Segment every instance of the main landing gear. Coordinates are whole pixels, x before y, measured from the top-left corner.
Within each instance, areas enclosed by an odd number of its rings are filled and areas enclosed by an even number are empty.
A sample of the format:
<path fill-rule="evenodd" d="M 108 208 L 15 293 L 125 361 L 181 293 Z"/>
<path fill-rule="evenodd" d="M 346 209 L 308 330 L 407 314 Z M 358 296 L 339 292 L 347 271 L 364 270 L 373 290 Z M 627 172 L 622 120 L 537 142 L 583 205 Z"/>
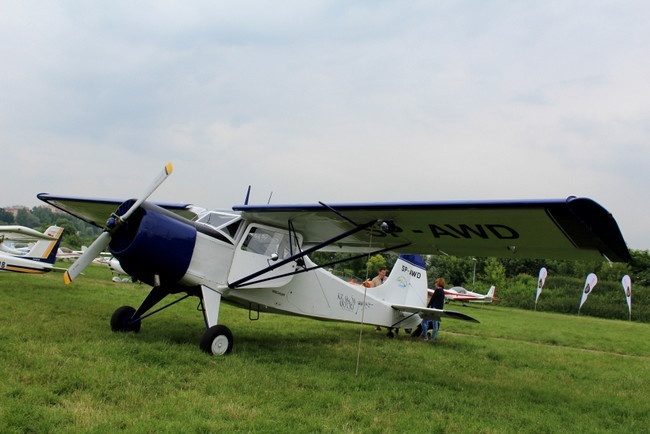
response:
<path fill-rule="evenodd" d="M 111 326 L 111 330 L 115 332 L 139 332 L 141 327 L 141 322 L 139 319 L 134 322 L 133 317 L 136 311 L 133 307 L 129 306 L 122 306 L 115 311 L 112 316 L 110 322 Z"/>
<path fill-rule="evenodd" d="M 202 351 L 212 355 L 226 355 L 232 352 L 233 346 L 233 335 L 230 329 L 223 325 L 214 325 L 206 330 L 201 338 L 199 346 Z M 110 323 L 112 332 L 139 332 L 141 328 L 141 318 L 133 320 L 136 309 L 130 306 L 122 306 L 113 313 Z"/>

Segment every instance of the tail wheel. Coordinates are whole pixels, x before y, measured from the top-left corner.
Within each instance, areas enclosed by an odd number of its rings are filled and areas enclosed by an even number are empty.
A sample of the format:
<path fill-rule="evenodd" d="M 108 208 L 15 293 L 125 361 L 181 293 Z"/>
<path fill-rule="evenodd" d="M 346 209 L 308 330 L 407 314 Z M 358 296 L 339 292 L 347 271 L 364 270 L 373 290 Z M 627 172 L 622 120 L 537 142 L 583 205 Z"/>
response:
<path fill-rule="evenodd" d="M 199 347 L 203 351 L 212 355 L 225 355 L 231 353 L 233 346 L 233 337 L 232 333 L 228 327 L 221 325 L 215 325 L 206 330 L 201 339 Z"/>
<path fill-rule="evenodd" d="M 115 332 L 139 332 L 141 327 L 141 321 L 132 322 L 133 316 L 136 311 L 133 307 L 129 306 L 122 306 L 116 310 L 113 314 L 111 318 L 111 330 Z"/>

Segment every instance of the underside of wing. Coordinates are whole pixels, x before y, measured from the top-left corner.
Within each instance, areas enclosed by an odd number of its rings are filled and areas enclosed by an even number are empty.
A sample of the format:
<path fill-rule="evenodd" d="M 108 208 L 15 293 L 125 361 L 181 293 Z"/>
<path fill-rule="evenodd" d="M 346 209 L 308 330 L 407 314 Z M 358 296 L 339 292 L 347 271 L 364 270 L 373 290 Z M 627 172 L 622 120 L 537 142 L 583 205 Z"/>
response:
<path fill-rule="evenodd" d="M 630 254 L 616 222 L 610 213 L 591 199 L 570 197 L 556 200 L 453 202 L 444 203 L 426 202 L 400 203 L 304 205 L 245 205 L 233 207 L 247 220 L 277 226 L 290 226 L 303 235 L 306 247 L 326 242 L 355 226 L 375 222 L 369 229 L 360 231 L 329 245 L 324 250 L 345 252 L 368 251 L 393 248 L 398 253 L 441 254 L 467 256 L 595 260 L 604 256 L 613 261 L 630 261 Z"/>
<path fill-rule="evenodd" d="M 106 221 L 116 210 L 124 200 L 116 199 L 83 198 L 79 197 L 57 196 L 46 193 L 41 193 L 36 196 L 41 200 L 54 207 L 79 218 L 89 223 L 102 228 L 105 226 Z M 195 214 L 190 209 L 191 205 L 185 204 L 161 203 L 154 202 L 159 206 L 189 219 L 195 218 Z"/>
<path fill-rule="evenodd" d="M 455 311 L 435 309 L 414 306 L 402 305 L 392 305 L 391 307 L 400 311 L 403 312 L 420 315 L 419 316 L 424 319 L 428 319 L 439 320 L 445 317 L 455 319 L 479 323 L 479 321 L 468 315 Z"/>

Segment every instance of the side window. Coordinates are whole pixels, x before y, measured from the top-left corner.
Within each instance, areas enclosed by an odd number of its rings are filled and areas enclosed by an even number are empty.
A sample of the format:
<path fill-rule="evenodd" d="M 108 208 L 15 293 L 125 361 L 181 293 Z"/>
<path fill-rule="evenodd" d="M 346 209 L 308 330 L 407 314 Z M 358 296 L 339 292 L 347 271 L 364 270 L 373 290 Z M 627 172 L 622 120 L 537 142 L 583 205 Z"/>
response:
<path fill-rule="evenodd" d="M 253 227 L 249 232 L 244 243 L 243 242 L 242 249 L 244 250 L 263 255 L 270 256 L 274 253 L 276 253 L 280 244 L 282 234 L 275 233 L 265 229 Z"/>
<path fill-rule="evenodd" d="M 288 233 L 274 231 L 267 229 L 256 227 L 252 227 L 242 245 L 242 250 L 253 252 L 269 257 L 273 254 L 277 254 L 279 259 L 284 259 L 290 257 L 292 253 L 292 249 L 290 245 L 290 238 Z M 294 241 L 293 253 L 298 252 L 296 243 Z"/>

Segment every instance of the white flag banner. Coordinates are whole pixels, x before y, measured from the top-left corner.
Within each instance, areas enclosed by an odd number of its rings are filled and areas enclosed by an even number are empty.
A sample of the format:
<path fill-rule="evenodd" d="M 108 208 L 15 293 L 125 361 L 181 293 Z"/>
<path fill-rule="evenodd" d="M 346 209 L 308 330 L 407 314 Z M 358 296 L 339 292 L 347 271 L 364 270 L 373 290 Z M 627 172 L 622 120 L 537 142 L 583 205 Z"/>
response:
<path fill-rule="evenodd" d="M 584 288 L 582 293 L 582 297 L 579 308 L 579 313 L 582 306 L 586 301 L 589 295 L 593 290 L 597 283 L 597 277 L 594 273 L 590 273 L 587 277 L 586 279 Z"/>
<path fill-rule="evenodd" d="M 539 272 L 538 282 L 536 295 L 535 304 L 536 305 L 543 288 L 547 275 L 547 271 L 545 267 L 542 267 Z"/>
<path fill-rule="evenodd" d="M 624 290 L 628 307 L 630 320 L 631 318 L 631 280 L 629 276 L 625 275 L 622 279 L 623 290 Z"/>

